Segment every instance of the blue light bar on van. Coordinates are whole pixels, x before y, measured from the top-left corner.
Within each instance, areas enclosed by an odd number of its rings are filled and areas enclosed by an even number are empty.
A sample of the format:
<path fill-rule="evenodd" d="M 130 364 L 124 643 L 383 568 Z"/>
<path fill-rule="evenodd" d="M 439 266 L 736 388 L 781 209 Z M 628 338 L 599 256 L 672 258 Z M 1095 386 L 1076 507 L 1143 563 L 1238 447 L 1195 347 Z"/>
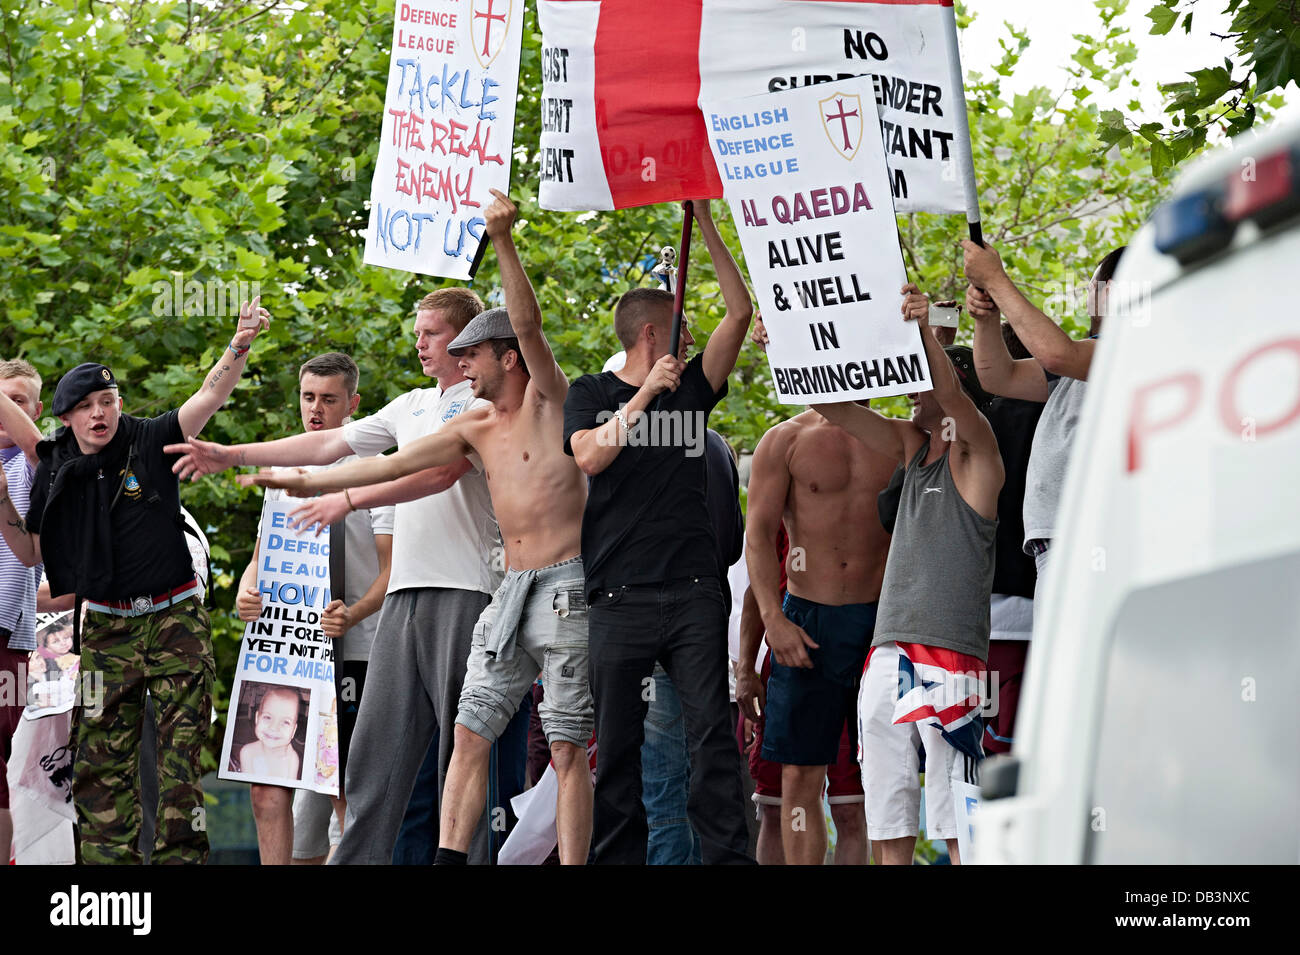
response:
<path fill-rule="evenodd" d="M 1292 144 L 1261 158 L 1245 157 L 1240 166 L 1219 183 L 1174 199 L 1157 209 L 1153 217 L 1157 249 L 1186 265 L 1219 252 L 1230 244 L 1239 221 L 1252 220 L 1262 229 L 1267 229 L 1300 214 L 1300 145 Z"/>
<path fill-rule="evenodd" d="M 1173 256 L 1183 266 L 1224 249 L 1231 241 L 1236 225 L 1225 218 L 1223 211 L 1224 190 L 1222 186 L 1215 186 L 1171 200 L 1158 208 L 1153 218 L 1156 233 L 1155 244 L 1158 251 Z"/>
<path fill-rule="evenodd" d="M 1227 178 L 1223 215 L 1231 222 L 1252 218 L 1261 228 L 1267 228 L 1300 212 L 1300 148 L 1291 147 L 1253 162 L 1243 163 L 1241 170 Z"/>

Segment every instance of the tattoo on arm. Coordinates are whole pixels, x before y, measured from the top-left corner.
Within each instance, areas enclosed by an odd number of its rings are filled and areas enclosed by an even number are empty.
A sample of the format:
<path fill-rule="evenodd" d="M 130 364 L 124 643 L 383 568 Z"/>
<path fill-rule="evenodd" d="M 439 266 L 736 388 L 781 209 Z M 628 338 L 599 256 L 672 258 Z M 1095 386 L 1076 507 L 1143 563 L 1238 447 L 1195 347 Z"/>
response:
<path fill-rule="evenodd" d="M 222 365 L 220 369 L 214 372 L 208 384 L 209 390 L 214 390 L 219 382 L 224 376 L 225 373 L 230 369 L 230 365 Z"/>
<path fill-rule="evenodd" d="M 17 508 L 13 505 L 11 496 L 7 493 L 0 497 L 0 508 L 8 509 L 14 512 L 14 518 L 6 522 L 8 525 L 17 529 L 19 533 L 25 536 L 29 533 L 22 515 L 17 512 Z"/>
<path fill-rule="evenodd" d="M 239 453 L 239 466 L 247 466 L 246 457 L 246 450 L 241 450 Z"/>

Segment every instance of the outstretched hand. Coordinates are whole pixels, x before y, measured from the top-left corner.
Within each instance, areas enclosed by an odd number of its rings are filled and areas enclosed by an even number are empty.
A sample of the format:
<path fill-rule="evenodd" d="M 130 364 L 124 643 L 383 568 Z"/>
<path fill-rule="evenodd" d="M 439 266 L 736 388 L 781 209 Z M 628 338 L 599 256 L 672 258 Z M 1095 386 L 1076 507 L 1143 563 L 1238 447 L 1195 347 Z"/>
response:
<path fill-rule="evenodd" d="M 237 477 L 238 484 L 245 487 L 255 486 L 264 488 L 281 489 L 288 491 L 291 496 L 309 496 L 315 492 L 306 488 L 305 484 L 310 475 L 303 468 L 274 470 L 270 468 L 260 468 L 256 474 L 242 474 Z"/>
<path fill-rule="evenodd" d="M 333 524 L 346 517 L 351 509 L 342 491 L 316 497 L 294 508 L 289 514 L 289 519 L 292 526 L 299 531 L 315 526 L 315 536 L 319 536 Z"/>
<path fill-rule="evenodd" d="M 191 435 L 185 443 L 166 445 L 163 450 L 165 454 L 182 456 L 175 463 L 172 469 L 179 479 L 195 481 L 201 476 L 216 473 L 239 464 L 238 455 L 230 448 L 214 442 L 202 441 Z"/>

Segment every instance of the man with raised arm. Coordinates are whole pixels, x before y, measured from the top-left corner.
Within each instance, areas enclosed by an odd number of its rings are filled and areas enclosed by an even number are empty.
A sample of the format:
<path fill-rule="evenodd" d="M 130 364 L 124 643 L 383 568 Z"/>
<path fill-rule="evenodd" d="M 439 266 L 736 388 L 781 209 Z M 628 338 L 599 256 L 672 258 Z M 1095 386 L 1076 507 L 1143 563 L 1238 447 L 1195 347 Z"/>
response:
<path fill-rule="evenodd" d="M 592 789 L 586 749 L 592 730 L 592 702 L 587 680 L 587 619 L 580 531 L 587 490 L 584 475 L 563 451 L 564 400 L 569 387 L 543 333 L 541 311 L 510 236 L 517 209 L 507 197 L 493 189 L 496 199 L 485 212 L 486 231 L 498 255 L 506 307 L 483 312 L 447 347 L 484 404 L 458 416 L 437 433 L 411 443 L 391 456 L 366 459 L 313 475 L 260 474 L 245 481 L 300 493 L 346 488 L 392 480 L 421 469 L 449 464 L 472 454 L 481 458 L 504 542 L 508 573 L 475 627 L 455 729 L 455 744 L 443 798 L 438 864 L 462 864 L 485 802 L 491 744 L 499 737 L 540 672 L 546 691 L 540 714 L 559 781 L 557 823 L 560 859 L 565 864 L 584 864 L 590 846 Z"/>
<path fill-rule="evenodd" d="M 438 801 L 451 759 L 455 719 L 474 625 L 501 576 L 493 569 L 493 552 L 500 544 L 483 471 L 462 457 L 450 465 L 413 474 L 394 482 L 310 502 L 292 514 L 301 523 L 331 524 L 350 511 L 394 503 L 393 556 L 388 590 L 376 629 L 379 635 L 367 672 L 367 687 L 355 729 L 345 783 L 347 809 L 344 835 L 329 864 L 390 864 L 404 813 L 435 732 L 438 736 Z M 395 399 L 377 413 L 337 428 L 262 443 L 227 447 L 194 440 L 176 449 L 185 454 L 176 467 L 183 478 L 242 465 L 328 465 L 347 455 L 373 456 L 397 444 L 400 448 L 441 429 L 477 404 L 469 382 L 445 348 L 483 310 L 479 297 L 467 288 L 449 287 L 428 294 L 418 303 L 414 326 L 416 351 L 424 374 L 437 379 L 437 387 L 415 389 Z M 470 852 L 472 861 L 487 863 L 489 852 L 486 818 L 473 837 Z"/>
<path fill-rule="evenodd" d="M 87 707 L 79 711 L 73 793 L 79 818 L 82 860 L 88 863 L 138 863 L 141 820 L 138 773 L 145 691 L 151 695 L 157 715 L 159 800 L 154 863 L 203 863 L 209 851 L 202 813 L 200 753 L 209 727 L 214 668 L 208 615 L 202 603 L 203 585 L 196 580 L 180 512 L 179 487 L 165 446 L 200 431 L 231 393 L 243 370 L 252 341 L 270 320 L 256 298 L 242 305 L 236 334 L 196 392 L 178 409 L 147 420 L 123 414 L 116 378 L 105 365 L 85 362 L 63 376 L 55 391 L 52 410 L 65 426 L 36 447 L 39 458 L 26 516 L 16 513 L 6 485 L 0 486 L 0 528 L 14 555 L 30 566 L 43 561 L 53 596 L 73 592 L 87 604 L 81 651 L 81 673 L 104 673 L 104 698 L 98 713 Z"/>
<path fill-rule="evenodd" d="M 680 696 L 693 761 L 688 815 L 701 840 L 703 863 L 750 862 L 737 748 L 730 714 L 727 672 L 727 608 L 719 583 L 718 559 L 706 499 L 705 435 L 709 413 L 726 394 L 727 382 L 747 333 L 753 308 L 742 275 L 712 221 L 708 202 L 696 201 L 693 210 L 718 278 L 727 311 L 702 352 L 687 363 L 681 359 L 693 339 L 683 323 L 679 354 L 670 354 L 674 296 L 659 289 L 637 288 L 623 294 L 614 311 L 614 328 L 628 356 L 622 369 L 575 380 L 565 403 L 564 446 L 591 481 L 582 523 L 582 544 L 590 609 L 591 683 L 595 702 L 598 757 L 594 818 L 594 861 L 643 865 L 647 850 L 647 821 L 641 797 L 641 745 L 654 664 L 661 661 Z"/>
<path fill-rule="evenodd" d="M 934 389 L 911 397 L 915 411 L 911 420 L 891 419 L 851 402 L 813 406 L 821 414 L 891 462 L 907 467 L 883 582 L 871 648 L 859 695 L 860 741 L 869 838 L 880 846 L 884 864 L 910 864 L 918 829 L 919 800 L 917 742 L 924 744 L 927 836 L 947 840 L 952 861 L 958 863 L 952 779 L 976 782 L 975 770 L 980 756 L 980 672 L 987 657 L 998 494 L 1003 482 L 1003 466 L 991 427 L 962 388 L 946 354 L 928 327 L 928 299 L 910 284 L 903 287 L 903 317 L 919 323 Z"/>
<path fill-rule="evenodd" d="M 1045 403 L 1034 434 L 1026 477 L 1023 511 L 1025 552 L 1034 557 L 1040 580 L 1045 572 L 1048 551 L 1053 540 L 1060 494 L 1086 391 L 1090 366 L 1109 300 L 1109 285 L 1125 247 L 1113 250 L 1101 260 L 1088 286 L 1089 338 L 1076 341 L 1021 293 L 1006 273 L 996 249 L 963 240 L 969 311 L 975 319 L 974 356 L 978 376 L 985 390 L 1009 398 Z M 999 309 L 1032 357 L 1013 360 L 1000 331 Z"/>

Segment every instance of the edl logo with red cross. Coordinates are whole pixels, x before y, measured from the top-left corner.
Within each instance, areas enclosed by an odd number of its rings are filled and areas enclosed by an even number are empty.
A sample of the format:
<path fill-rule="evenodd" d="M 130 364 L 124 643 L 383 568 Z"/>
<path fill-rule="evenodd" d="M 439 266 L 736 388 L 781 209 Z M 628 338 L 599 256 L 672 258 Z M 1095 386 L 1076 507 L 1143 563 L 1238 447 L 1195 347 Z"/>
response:
<path fill-rule="evenodd" d="M 822 124 L 833 147 L 847 160 L 852 160 L 861 144 L 863 129 L 863 114 L 860 96 L 838 93 L 818 101 Z"/>
<path fill-rule="evenodd" d="M 513 12 L 514 0 L 473 0 L 470 25 L 472 44 L 475 56 L 481 66 L 485 69 L 489 67 L 502 50 L 509 31 L 509 19 Z"/>

